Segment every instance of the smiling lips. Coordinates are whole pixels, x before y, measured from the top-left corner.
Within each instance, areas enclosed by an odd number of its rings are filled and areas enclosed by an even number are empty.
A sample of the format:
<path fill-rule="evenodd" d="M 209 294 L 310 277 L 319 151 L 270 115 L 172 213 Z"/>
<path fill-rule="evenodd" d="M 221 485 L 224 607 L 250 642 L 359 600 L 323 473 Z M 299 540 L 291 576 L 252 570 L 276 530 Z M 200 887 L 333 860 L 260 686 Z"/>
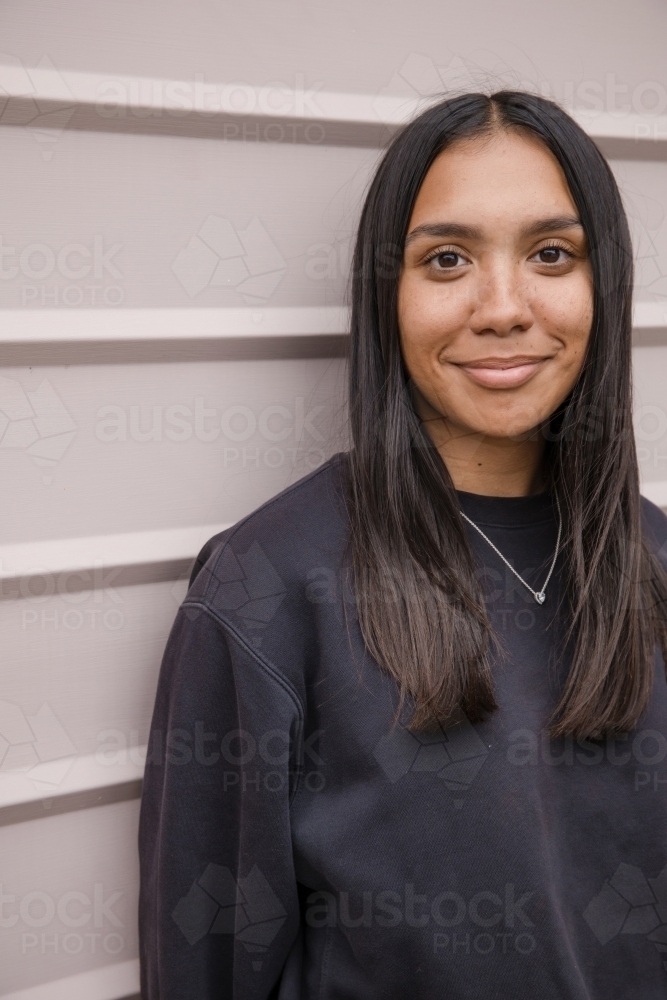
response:
<path fill-rule="evenodd" d="M 517 356 L 506 358 L 486 358 L 464 364 L 457 364 L 473 381 L 487 388 L 514 388 L 522 385 L 530 379 L 541 367 L 548 358 L 542 357 Z"/>

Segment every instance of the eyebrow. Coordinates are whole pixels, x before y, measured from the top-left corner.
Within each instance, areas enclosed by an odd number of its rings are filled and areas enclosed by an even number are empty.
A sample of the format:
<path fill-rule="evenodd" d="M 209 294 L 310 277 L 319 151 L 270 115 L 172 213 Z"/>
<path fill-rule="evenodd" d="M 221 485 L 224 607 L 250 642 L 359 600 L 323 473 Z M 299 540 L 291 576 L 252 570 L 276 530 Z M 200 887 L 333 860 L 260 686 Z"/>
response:
<path fill-rule="evenodd" d="M 422 236 L 429 236 L 443 239 L 456 238 L 479 240 L 483 238 L 482 231 L 477 228 L 456 223 L 445 222 L 441 223 L 426 223 L 418 226 L 407 235 L 405 242 L 406 247 L 415 240 Z M 522 236 L 529 237 L 565 229 L 582 228 L 580 220 L 574 216 L 556 216 L 536 221 L 522 231 Z"/>

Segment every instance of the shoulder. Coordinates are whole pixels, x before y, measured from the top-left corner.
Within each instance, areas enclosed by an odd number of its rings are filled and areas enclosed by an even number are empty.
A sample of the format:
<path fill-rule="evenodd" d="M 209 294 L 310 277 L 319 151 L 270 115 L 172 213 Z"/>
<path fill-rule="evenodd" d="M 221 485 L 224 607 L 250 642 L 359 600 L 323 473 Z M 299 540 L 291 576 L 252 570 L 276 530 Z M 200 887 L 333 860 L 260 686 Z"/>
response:
<path fill-rule="evenodd" d="M 650 546 L 663 561 L 667 564 L 667 517 L 661 508 L 642 496 L 641 501 L 642 520 L 645 536 Z"/>
<path fill-rule="evenodd" d="M 345 500 L 347 453 L 339 452 L 314 471 L 282 491 L 230 528 L 210 538 L 200 551 L 192 571 L 187 599 L 195 599 L 223 610 L 227 598 L 233 603 L 242 598 L 241 590 L 256 601 L 283 592 L 289 584 L 303 579 L 312 566 L 339 560 L 347 534 L 347 517 Z"/>

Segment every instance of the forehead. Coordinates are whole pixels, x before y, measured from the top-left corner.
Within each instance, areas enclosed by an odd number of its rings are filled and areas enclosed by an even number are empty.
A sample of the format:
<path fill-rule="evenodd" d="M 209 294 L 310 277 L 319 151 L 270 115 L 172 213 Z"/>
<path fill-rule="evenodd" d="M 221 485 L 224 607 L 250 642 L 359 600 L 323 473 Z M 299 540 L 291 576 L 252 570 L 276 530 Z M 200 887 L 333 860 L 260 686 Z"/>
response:
<path fill-rule="evenodd" d="M 456 214 L 456 221 L 463 221 L 462 215 L 520 221 L 549 214 L 577 213 L 561 167 L 551 151 L 538 139 L 514 131 L 501 131 L 487 137 L 458 141 L 439 154 L 428 171 L 417 196 L 409 227 Z"/>

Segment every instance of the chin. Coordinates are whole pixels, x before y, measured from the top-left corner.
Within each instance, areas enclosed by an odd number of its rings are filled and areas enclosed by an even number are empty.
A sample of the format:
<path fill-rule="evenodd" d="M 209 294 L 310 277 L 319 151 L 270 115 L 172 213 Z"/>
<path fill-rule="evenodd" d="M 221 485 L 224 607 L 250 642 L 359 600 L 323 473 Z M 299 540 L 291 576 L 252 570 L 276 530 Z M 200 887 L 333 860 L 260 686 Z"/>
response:
<path fill-rule="evenodd" d="M 522 441 L 539 434 L 539 423 L 529 422 L 523 420 L 509 421 L 501 418 L 486 422 L 476 428 L 476 432 L 484 434 L 484 436 L 499 439 L 506 439 L 516 441 Z"/>

